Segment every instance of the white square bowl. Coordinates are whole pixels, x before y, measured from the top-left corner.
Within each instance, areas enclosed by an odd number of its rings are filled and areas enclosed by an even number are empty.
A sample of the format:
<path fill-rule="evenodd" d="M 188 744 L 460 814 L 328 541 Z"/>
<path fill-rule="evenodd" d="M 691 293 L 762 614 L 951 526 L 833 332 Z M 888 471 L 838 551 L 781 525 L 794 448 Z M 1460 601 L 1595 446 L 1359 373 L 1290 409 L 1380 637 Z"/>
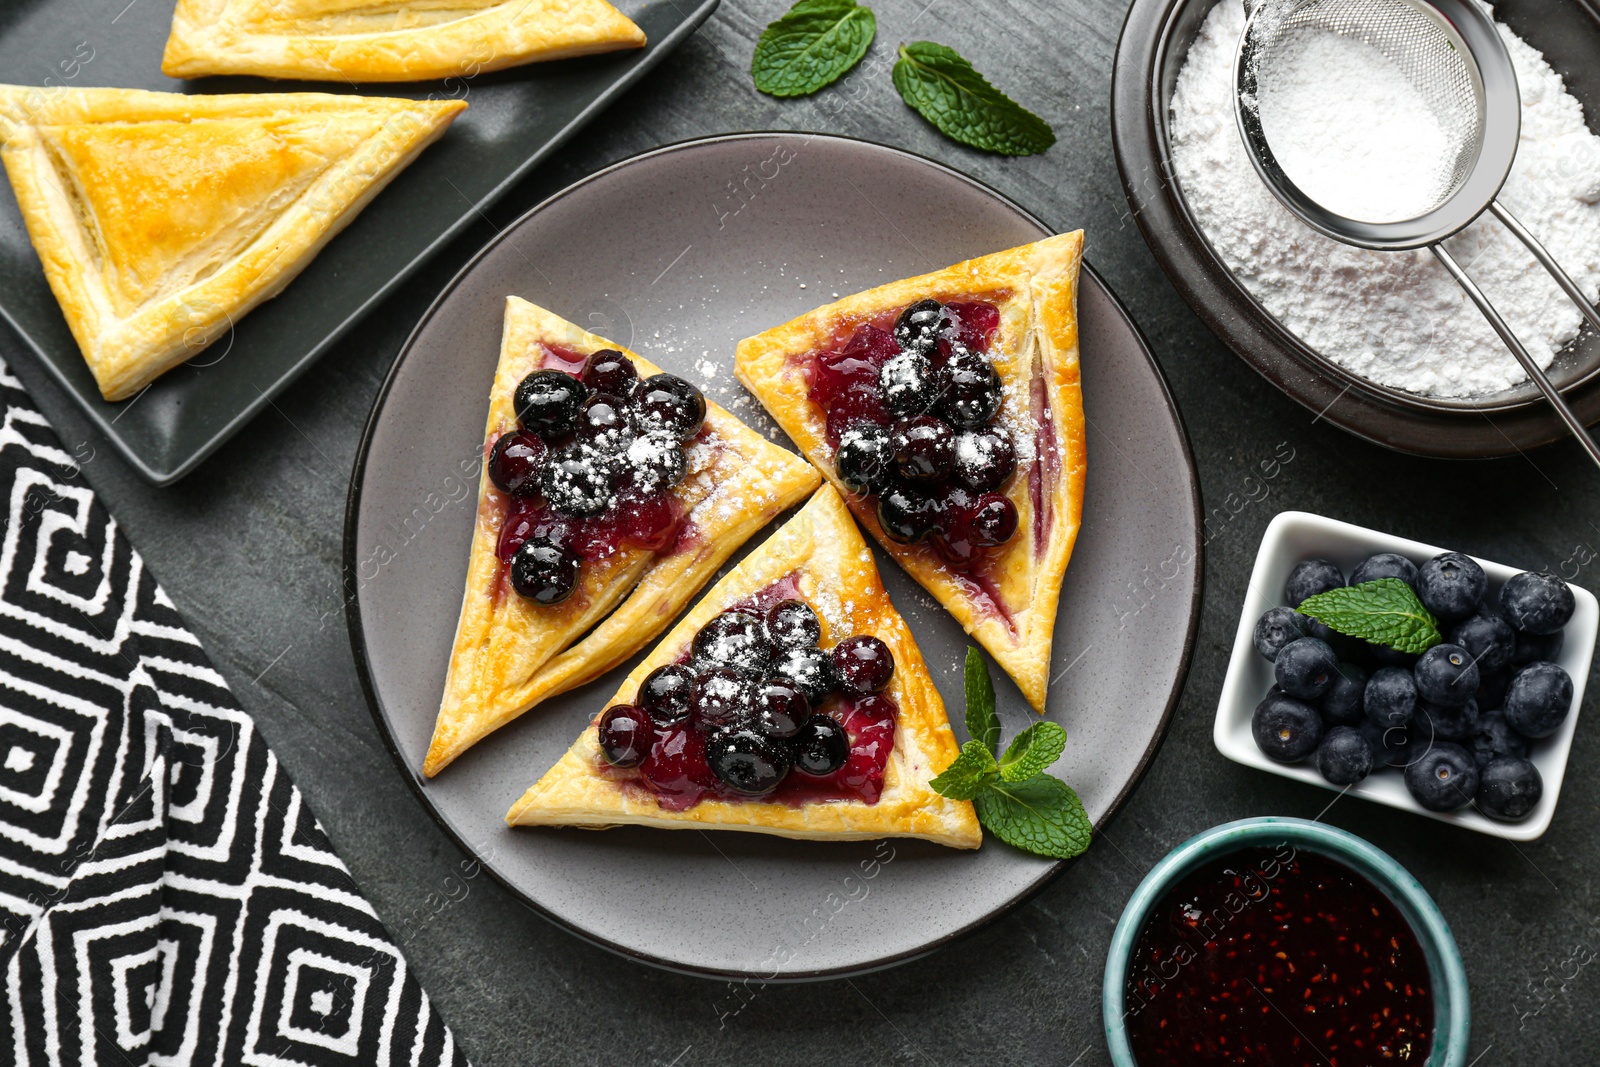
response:
<path fill-rule="evenodd" d="M 1334 791 L 1342 790 L 1323 779 L 1312 762 L 1280 764 L 1261 754 L 1251 734 L 1252 713 L 1274 682 L 1273 665 L 1253 648 L 1253 627 L 1265 610 L 1284 604 L 1282 591 L 1291 568 L 1304 559 L 1326 558 L 1348 573 L 1363 559 L 1378 552 L 1396 552 L 1419 564 L 1447 550 L 1305 512 L 1282 512 L 1268 525 L 1251 575 L 1214 724 L 1214 742 L 1220 753 L 1237 762 Z M 1576 605 L 1557 661 L 1571 677 L 1574 690 L 1572 710 L 1553 736 L 1531 742 L 1530 758 L 1542 776 L 1544 792 L 1537 807 L 1523 821 L 1503 822 L 1488 818 L 1471 805 L 1450 813 L 1430 812 L 1416 803 L 1406 789 L 1399 770 L 1379 770 L 1347 790 L 1352 795 L 1510 840 L 1523 841 L 1539 838 L 1549 827 L 1560 792 L 1600 626 L 1600 604 L 1590 591 L 1572 584 Z M 1504 581 L 1524 569 L 1474 557 L 1489 578 L 1489 597 L 1496 597 Z"/>

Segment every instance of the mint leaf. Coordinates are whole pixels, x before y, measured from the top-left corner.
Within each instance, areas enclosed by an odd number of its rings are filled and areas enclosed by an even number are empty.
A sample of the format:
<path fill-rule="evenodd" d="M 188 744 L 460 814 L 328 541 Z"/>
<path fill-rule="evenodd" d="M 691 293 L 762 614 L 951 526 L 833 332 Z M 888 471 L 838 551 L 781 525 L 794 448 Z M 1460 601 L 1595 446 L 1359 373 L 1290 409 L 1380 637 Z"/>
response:
<path fill-rule="evenodd" d="M 1056 141 L 1051 126 L 992 86 L 971 64 L 952 48 L 924 41 L 900 46 L 892 73 L 893 83 L 905 102 L 951 139 L 972 147 L 1005 155 L 1028 155 L 1042 152 Z"/>
<path fill-rule="evenodd" d="M 1028 852 L 1047 857 L 1066 859 L 1082 854 L 1090 844 L 1092 827 L 1080 800 L 1072 789 L 1059 779 L 1041 774 L 1020 782 L 990 781 L 974 799 L 980 823 L 1008 844 Z"/>
<path fill-rule="evenodd" d="M 1059 757 L 1066 745 L 1066 732 L 1058 723 L 1040 720 L 1017 735 L 998 762 L 999 773 L 1004 780 L 1010 782 L 1023 781 L 1041 773 Z"/>
<path fill-rule="evenodd" d="M 845 74 L 863 57 L 875 35 L 876 24 L 873 12 L 851 0 L 801 0 L 765 29 L 756 45 L 751 70 L 757 90 L 774 96 L 793 97 L 816 92 Z"/>
<path fill-rule="evenodd" d="M 996 703 L 992 682 L 985 662 L 977 649 L 969 646 L 964 666 L 965 722 L 971 738 L 982 743 L 991 754 L 998 755 L 1000 738 L 1000 724 L 995 711 Z"/>
<path fill-rule="evenodd" d="M 930 781 L 930 787 L 941 795 L 953 800 L 970 800 L 979 793 L 986 783 L 996 776 L 996 765 L 994 757 L 981 741 L 969 741 L 963 747 L 960 754 L 944 772 Z"/>
<path fill-rule="evenodd" d="M 1404 581 L 1390 577 L 1332 590 L 1307 598 L 1296 610 L 1343 634 L 1386 646 L 1405 653 L 1419 654 L 1443 640 L 1434 618 Z"/>

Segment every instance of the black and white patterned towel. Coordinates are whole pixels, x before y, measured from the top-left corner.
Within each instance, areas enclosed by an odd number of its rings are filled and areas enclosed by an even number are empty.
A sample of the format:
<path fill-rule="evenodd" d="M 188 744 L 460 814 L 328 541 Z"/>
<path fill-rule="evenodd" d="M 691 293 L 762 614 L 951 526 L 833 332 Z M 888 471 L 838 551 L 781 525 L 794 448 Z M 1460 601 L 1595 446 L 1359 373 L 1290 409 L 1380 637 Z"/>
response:
<path fill-rule="evenodd" d="M 0 1063 L 23 1065 L 244 1065 L 250 1067 L 466 1064 L 450 1034 L 300 795 L 179 616 L 10 371 L 0 363 L 0 496 L 5 508 L 0 540 Z"/>

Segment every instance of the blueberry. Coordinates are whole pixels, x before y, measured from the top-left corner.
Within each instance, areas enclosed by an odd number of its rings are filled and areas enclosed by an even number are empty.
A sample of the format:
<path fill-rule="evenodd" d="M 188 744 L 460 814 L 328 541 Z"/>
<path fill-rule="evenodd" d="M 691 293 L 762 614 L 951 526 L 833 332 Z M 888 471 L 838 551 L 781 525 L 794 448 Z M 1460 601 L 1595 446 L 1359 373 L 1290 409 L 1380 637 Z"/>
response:
<path fill-rule="evenodd" d="M 1480 715 L 1470 746 L 1480 770 L 1492 760 L 1505 756 L 1526 757 L 1530 748 L 1528 740 L 1512 729 L 1501 711 L 1489 711 Z"/>
<path fill-rule="evenodd" d="M 822 631 L 820 620 L 813 609 L 803 601 L 795 599 L 786 599 L 771 606 L 765 614 L 765 626 L 768 640 L 775 650 L 784 650 L 792 648 L 813 648 L 819 643 Z"/>
<path fill-rule="evenodd" d="M 833 691 L 837 684 L 832 659 L 829 654 L 815 647 L 801 648 L 790 647 L 779 651 L 770 668 L 771 674 L 787 678 L 796 683 L 804 693 L 813 708 L 819 707 Z"/>
<path fill-rule="evenodd" d="M 1498 708 L 1503 707 L 1505 695 L 1509 687 L 1510 679 L 1515 668 L 1509 666 L 1499 671 L 1491 672 L 1480 672 L 1480 685 L 1475 697 L 1481 708 Z"/>
<path fill-rule="evenodd" d="M 1320 706 L 1324 720 L 1330 725 L 1343 726 L 1356 726 L 1364 719 L 1363 696 L 1367 682 L 1367 673 L 1360 667 L 1354 664 L 1340 662 L 1337 667 L 1337 672 L 1332 684 L 1321 699 Z"/>
<path fill-rule="evenodd" d="M 1510 578 L 1501 589 L 1500 602 L 1502 612 L 1510 623 L 1518 629 L 1534 635 L 1550 634 L 1564 627 L 1575 611 L 1575 598 L 1568 584 L 1557 575 L 1547 572 L 1523 572 Z"/>
<path fill-rule="evenodd" d="M 598 350 L 587 357 L 583 368 L 579 374 L 580 381 L 592 391 L 623 397 L 629 396 L 638 379 L 637 370 L 630 359 L 621 352 L 614 350 Z"/>
<path fill-rule="evenodd" d="M 967 527 L 973 543 L 981 547 L 993 547 L 1007 542 L 1016 532 L 1020 519 L 1016 506 L 1010 499 L 997 493 L 987 493 L 978 498 L 973 504 L 967 519 Z"/>
<path fill-rule="evenodd" d="M 709 732 L 727 727 L 747 725 L 753 720 L 756 710 L 756 696 L 754 684 L 747 676 L 726 667 L 705 671 L 695 676 L 690 697 L 690 710 L 695 728 L 703 732 Z"/>
<path fill-rule="evenodd" d="M 894 324 L 894 338 L 906 352 L 914 352 L 924 356 L 931 356 L 939 338 L 939 331 L 944 328 L 946 315 L 943 304 L 936 300 L 919 300 L 900 313 Z"/>
<path fill-rule="evenodd" d="M 926 355 L 913 351 L 904 351 L 882 363 L 878 375 L 878 387 L 885 406 L 896 417 L 902 419 L 929 413 L 933 408 L 938 397 L 935 371 Z"/>
<path fill-rule="evenodd" d="M 1016 468 L 1015 450 L 1010 437 L 1004 430 L 997 427 L 986 427 L 982 429 L 962 431 L 956 434 L 953 477 L 967 488 L 980 493 L 999 489 Z"/>
<path fill-rule="evenodd" d="M 1330 688 L 1337 673 L 1337 659 L 1327 643 L 1315 638 L 1305 637 L 1291 642 L 1282 647 L 1274 661 L 1276 681 L 1288 695 L 1305 700 L 1314 700 L 1320 697 Z"/>
<path fill-rule="evenodd" d="M 1315 753 L 1316 766 L 1324 779 L 1335 785 L 1348 786 L 1360 781 L 1371 772 L 1374 762 L 1374 755 L 1371 747 L 1361 731 L 1350 726 L 1335 726 L 1324 735 Z"/>
<path fill-rule="evenodd" d="M 636 701 L 657 724 L 668 725 L 680 722 L 689 715 L 694 674 L 689 667 L 678 664 L 670 664 L 658 668 L 645 677 L 638 690 Z"/>
<path fill-rule="evenodd" d="M 1420 698 L 1439 705 L 1455 706 L 1463 704 L 1471 699 L 1478 687 L 1480 679 L 1479 670 L 1470 653 L 1459 645 L 1440 644 L 1427 649 L 1419 658 L 1413 670 L 1416 689 Z"/>
<path fill-rule="evenodd" d="M 1303 560 L 1292 569 L 1285 584 L 1284 594 L 1287 604 L 1294 609 L 1307 598 L 1345 585 L 1344 575 L 1336 565 L 1326 559 Z"/>
<path fill-rule="evenodd" d="M 848 734 L 842 725 L 826 715 L 814 715 L 791 742 L 794 768 L 807 774 L 818 776 L 832 773 L 844 765 L 849 755 L 850 745 Z"/>
<path fill-rule="evenodd" d="M 1510 665 L 1515 645 L 1515 631 L 1502 617 L 1492 613 L 1477 613 L 1459 622 L 1450 633 L 1450 642 L 1466 650 L 1478 667 L 1481 675 L 1502 671 Z"/>
<path fill-rule="evenodd" d="M 642 380 L 635 389 L 632 398 L 635 412 L 641 426 L 647 429 L 658 429 L 672 434 L 682 441 L 690 439 L 698 433 L 705 420 L 707 409 L 705 398 L 699 389 L 682 378 L 666 373 L 661 373 Z"/>
<path fill-rule="evenodd" d="M 655 739 L 654 725 L 646 712 L 634 705 L 620 704 L 611 707 L 604 712 L 597 726 L 598 741 L 603 756 L 611 765 L 624 768 L 636 766 L 648 755 Z"/>
<path fill-rule="evenodd" d="M 1542 777 L 1536 766 L 1526 758 L 1508 756 L 1495 759 L 1482 769 L 1476 798 L 1478 809 L 1492 818 L 1508 821 L 1521 820 L 1536 807 L 1542 796 Z"/>
<path fill-rule="evenodd" d="M 1479 720 L 1479 706 L 1474 699 L 1460 705 L 1441 705 L 1419 699 L 1416 712 L 1416 720 L 1421 731 L 1425 734 L 1430 731 L 1434 739 L 1464 744 L 1469 744 L 1476 731 Z"/>
<path fill-rule="evenodd" d="M 887 428 L 870 423 L 862 423 L 850 427 L 841 433 L 834 459 L 835 471 L 847 489 L 853 493 L 867 494 L 886 484 L 894 469 L 894 448 Z"/>
<path fill-rule="evenodd" d="M 595 393 L 586 399 L 578 414 L 575 431 L 579 439 L 608 454 L 624 453 L 637 435 L 638 428 L 633 414 L 625 401 L 614 395 Z"/>
<path fill-rule="evenodd" d="M 857 635 L 840 642 L 832 651 L 833 669 L 839 685 L 847 694 L 864 695 L 880 692 L 888 686 L 894 671 L 894 657 L 887 645 L 877 637 L 869 635 Z"/>
<path fill-rule="evenodd" d="M 1525 666 L 1514 675 L 1506 694 L 1503 709 L 1507 721 L 1513 729 L 1527 738 L 1542 738 L 1554 733 L 1568 715 L 1573 697 L 1573 683 L 1566 671 L 1557 664 L 1540 661 Z"/>
<path fill-rule="evenodd" d="M 718 780 L 736 792 L 746 796 L 761 796 L 769 794 L 780 785 L 790 770 L 790 759 L 787 747 L 748 727 L 734 727 L 719 730 L 708 739 L 705 746 L 706 761 Z"/>
<path fill-rule="evenodd" d="M 1268 695 L 1255 709 L 1252 722 L 1252 732 L 1259 749 L 1276 762 L 1293 763 L 1304 759 L 1315 751 L 1323 736 L 1323 724 L 1317 709 L 1304 702 L 1282 693 Z"/>
<path fill-rule="evenodd" d="M 1003 401 L 1002 383 L 999 375 L 988 358 L 957 343 L 953 345 L 950 355 L 939 371 L 940 409 L 952 425 L 962 429 L 977 429 L 983 427 L 997 415 Z"/>
<path fill-rule="evenodd" d="M 1373 673 L 1369 679 L 1363 695 L 1363 704 L 1367 719 L 1384 728 L 1407 725 L 1414 716 L 1418 695 L 1412 672 L 1400 667 L 1383 667 Z"/>
<path fill-rule="evenodd" d="M 490 480 L 500 490 L 514 496 L 531 496 L 537 492 L 539 471 L 548 450 L 543 440 L 535 434 L 523 431 L 503 433 L 497 440 L 491 450 L 487 466 Z"/>
<path fill-rule="evenodd" d="M 1360 724 L 1359 729 L 1373 751 L 1376 766 L 1404 767 L 1408 764 L 1413 746 L 1412 729 L 1408 726 L 1383 726 L 1368 718 Z"/>
<path fill-rule="evenodd" d="M 1564 644 L 1564 630 L 1558 629 L 1546 634 L 1531 634 L 1521 630 L 1515 630 L 1515 642 L 1512 655 L 1512 664 L 1520 666 L 1537 661 L 1554 661 L 1558 658 Z"/>
<path fill-rule="evenodd" d="M 577 378 L 558 370 L 547 369 L 532 372 L 519 383 L 514 393 L 514 405 L 517 416 L 523 427 L 547 439 L 563 436 L 574 429 L 579 411 L 589 391 Z"/>
<path fill-rule="evenodd" d="M 884 491 L 879 497 L 876 510 L 879 524 L 890 539 L 903 544 L 913 544 L 922 540 L 933 530 L 935 523 L 932 509 L 926 496 L 907 487 L 893 486 Z"/>
<path fill-rule="evenodd" d="M 693 660 L 697 669 L 729 668 L 748 676 L 758 677 L 765 674 L 772 654 L 762 614 L 733 608 L 720 613 L 706 622 L 696 634 L 692 643 Z"/>
<path fill-rule="evenodd" d="M 1359 585 L 1363 582 L 1374 582 L 1381 578 L 1398 578 L 1413 589 L 1417 588 L 1417 565 L 1396 552 L 1380 552 L 1374 556 L 1369 556 L 1356 565 L 1356 569 L 1350 572 L 1350 585 Z"/>
<path fill-rule="evenodd" d="M 1404 779 L 1408 791 L 1417 802 L 1427 810 L 1441 812 L 1456 810 L 1472 800 L 1478 789 L 1479 773 L 1475 760 L 1462 746 L 1449 742 L 1435 742 L 1428 750 L 1420 755 L 1406 767 Z"/>
<path fill-rule="evenodd" d="M 646 496 L 651 496 L 669 489 L 681 482 L 686 473 L 686 459 L 681 445 L 673 435 L 659 430 L 651 430 L 634 437 L 623 454 L 622 473 L 630 483 Z"/>
<path fill-rule="evenodd" d="M 785 740 L 795 737 L 812 716 L 811 705 L 796 683 L 782 677 L 769 677 L 760 684 L 756 692 L 756 728 L 767 737 Z"/>
<path fill-rule="evenodd" d="M 1487 577 L 1481 567 L 1471 558 L 1456 552 L 1445 552 L 1427 561 L 1416 572 L 1415 589 L 1424 606 L 1441 621 L 1450 622 L 1464 619 L 1473 614 L 1483 598 L 1487 588 Z"/>
<path fill-rule="evenodd" d="M 520 596 L 546 606 L 563 602 L 572 594 L 579 580 L 581 565 L 579 557 L 569 548 L 542 537 L 526 539 L 510 560 L 509 575 L 513 588 Z"/>
<path fill-rule="evenodd" d="M 1370 642 L 1364 642 L 1364 653 L 1373 662 L 1381 666 L 1396 666 L 1411 669 L 1419 659 L 1416 654 L 1406 653 L 1388 646 Z"/>
<path fill-rule="evenodd" d="M 910 482 L 931 482 L 944 478 L 951 472 L 955 461 L 955 435 L 949 424 L 934 416 L 923 415 L 895 424 L 891 437 L 897 472 Z"/>
<path fill-rule="evenodd" d="M 614 492 L 613 477 L 605 458 L 586 445 L 573 444 L 559 450 L 551 456 L 541 472 L 540 487 L 546 499 L 554 510 L 567 517 L 592 517 L 604 511 L 610 503 Z"/>
<path fill-rule="evenodd" d="M 1273 661 L 1284 646 L 1306 635 L 1306 619 L 1289 607 L 1274 607 L 1264 613 L 1256 624 L 1253 633 L 1253 642 L 1257 651 L 1269 661 Z"/>

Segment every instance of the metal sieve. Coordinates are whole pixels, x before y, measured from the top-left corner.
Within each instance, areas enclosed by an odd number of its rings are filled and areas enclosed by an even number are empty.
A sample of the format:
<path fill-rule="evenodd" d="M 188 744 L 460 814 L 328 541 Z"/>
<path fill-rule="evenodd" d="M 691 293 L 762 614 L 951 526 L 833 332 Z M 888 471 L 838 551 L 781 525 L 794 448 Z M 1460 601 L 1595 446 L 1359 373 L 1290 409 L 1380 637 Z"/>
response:
<path fill-rule="evenodd" d="M 1593 328 L 1600 331 L 1600 315 L 1537 239 L 1496 199 L 1515 159 L 1520 127 L 1520 92 L 1510 56 L 1490 16 L 1473 0 L 1245 0 L 1248 17 L 1235 60 L 1235 114 L 1248 157 L 1273 195 L 1306 224 L 1334 240 L 1383 252 L 1427 247 L 1458 282 L 1599 466 L 1600 450 L 1561 395 L 1484 294 L 1441 243 L 1489 211 L 1523 243 L 1577 305 Z M 1448 147 L 1436 186 L 1425 192 L 1429 207 L 1417 216 L 1396 221 L 1375 222 L 1353 219 L 1331 210 L 1302 191 L 1282 169 L 1263 130 L 1260 105 L 1282 86 L 1287 62 L 1318 33 L 1357 39 L 1385 56 L 1416 89 L 1445 130 Z"/>

